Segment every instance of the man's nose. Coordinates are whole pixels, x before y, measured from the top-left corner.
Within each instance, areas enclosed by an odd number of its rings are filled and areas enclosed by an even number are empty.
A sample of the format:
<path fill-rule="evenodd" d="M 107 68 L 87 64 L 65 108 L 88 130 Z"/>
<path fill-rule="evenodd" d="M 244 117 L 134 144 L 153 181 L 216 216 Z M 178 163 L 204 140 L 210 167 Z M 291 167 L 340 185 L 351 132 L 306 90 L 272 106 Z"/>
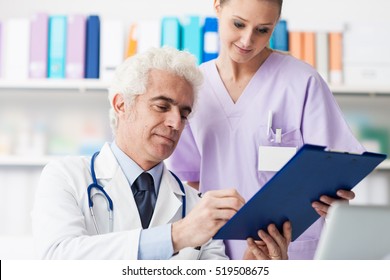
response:
<path fill-rule="evenodd" d="M 168 127 L 170 127 L 175 130 L 179 130 L 183 124 L 183 123 L 180 111 L 175 109 L 170 111 L 167 114 L 166 120 L 165 122 Z"/>

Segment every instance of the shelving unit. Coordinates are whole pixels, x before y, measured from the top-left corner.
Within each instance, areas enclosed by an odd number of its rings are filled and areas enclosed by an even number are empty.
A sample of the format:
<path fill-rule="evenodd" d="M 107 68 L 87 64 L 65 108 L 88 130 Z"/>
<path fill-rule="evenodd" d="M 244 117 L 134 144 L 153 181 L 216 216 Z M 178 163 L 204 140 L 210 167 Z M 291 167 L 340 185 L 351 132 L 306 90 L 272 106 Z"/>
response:
<path fill-rule="evenodd" d="M 357 86 L 343 85 L 330 85 L 330 88 L 335 95 L 341 94 L 346 95 L 362 95 L 375 96 L 382 95 L 389 96 L 390 98 L 390 83 L 389 86 L 361 86 L 355 85 Z"/>
<path fill-rule="evenodd" d="M 0 93 L 6 93 L 7 90 L 26 90 L 24 91 L 33 90 L 69 90 L 83 92 L 106 92 L 111 84 L 108 82 L 102 81 L 95 79 L 84 79 L 80 80 L 62 79 L 40 79 L 36 80 L 30 79 L 28 80 L 19 80 L 15 81 L 9 80 L 0 80 Z"/>
<path fill-rule="evenodd" d="M 56 114 L 61 111 L 67 111 L 74 127 L 78 125 L 78 118 L 73 114 L 81 114 L 84 109 L 87 116 L 91 111 L 94 117 L 99 114 L 102 119 L 93 119 L 97 123 L 108 122 L 107 111 L 107 90 L 110 83 L 97 80 L 61 80 L 57 79 L 5 81 L 0 79 L 0 116 L 7 110 L 16 108 L 26 114 L 34 113 L 33 117 L 38 116 L 49 122 L 57 122 Z M 32 259 L 31 220 L 30 212 L 32 208 L 34 196 L 42 167 L 57 156 L 35 156 L 1 155 L 0 160 L 0 222 L 0 258 Z M 37 1 L 15 0 L 2 6 L 0 12 L 0 20 L 16 17 L 28 17 L 37 12 L 46 11 L 51 14 L 71 14 L 80 13 L 87 14 L 96 13 L 108 18 L 115 18 L 127 23 L 140 20 L 155 20 L 167 15 L 182 15 L 195 13 L 201 15 L 215 15 L 212 1 L 168 0 L 162 6 L 160 0 L 140 1 L 111 1 L 95 0 L 92 7 L 90 1 L 71 0 L 64 2 L 45 0 Z M 282 15 L 288 22 L 290 26 L 294 25 L 311 28 L 316 25 L 333 27 L 333 23 L 368 20 L 387 19 L 389 3 L 385 1 L 363 2 L 358 5 L 353 0 L 339 1 L 318 1 L 298 0 L 296 1 L 284 1 Z M 346 109 L 357 106 L 359 111 L 366 104 L 369 108 L 364 112 L 372 112 L 373 118 L 380 119 L 381 124 L 385 123 L 383 113 L 390 105 L 390 83 L 388 87 L 331 85 L 330 88 L 338 99 L 343 101 Z M 390 160 L 386 160 L 373 172 L 357 194 L 356 203 L 370 204 L 390 202 Z M 377 110 L 375 106 L 382 103 L 381 110 Z M 77 128 L 69 126 L 69 131 L 73 132 Z M 64 123 L 55 123 L 60 128 Z M 160 7 L 157 9 L 150 9 L 150 7 Z M 349 7 L 354 7 L 353 12 Z"/>
<path fill-rule="evenodd" d="M 59 158 L 61 157 L 55 156 L 39 156 L 35 157 L 31 156 L 0 156 L 0 166 L 7 167 L 18 167 L 22 168 L 27 167 L 42 167 L 44 166 L 51 161 Z"/>
<path fill-rule="evenodd" d="M 50 79 L 34 80 L 30 79 L 28 80 L 12 81 L 0 80 L 0 96 L 3 95 L 9 94 L 9 91 L 15 91 L 33 95 L 38 93 L 49 92 L 65 91 L 71 93 L 81 93 L 102 95 L 107 93 L 110 83 L 108 82 L 95 79 L 69 80 L 65 79 Z M 335 95 L 336 96 L 361 96 L 368 96 L 372 97 L 381 96 L 390 96 L 390 87 L 369 87 L 338 85 L 330 85 L 330 88 Z M 42 167 L 52 160 L 59 157 L 53 156 L 28 156 L 6 155 L 0 155 L 0 166 L 7 167 Z M 390 158 L 377 167 L 378 170 L 390 170 Z"/>

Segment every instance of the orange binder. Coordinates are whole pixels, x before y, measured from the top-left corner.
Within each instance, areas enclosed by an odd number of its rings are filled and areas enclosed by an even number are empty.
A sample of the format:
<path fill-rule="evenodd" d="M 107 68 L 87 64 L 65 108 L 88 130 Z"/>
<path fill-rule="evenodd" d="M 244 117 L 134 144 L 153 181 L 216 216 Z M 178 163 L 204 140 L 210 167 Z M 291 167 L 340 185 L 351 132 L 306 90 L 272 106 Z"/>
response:
<path fill-rule="evenodd" d="M 330 79 L 330 83 L 333 84 L 341 84 L 343 81 L 343 65 L 342 61 L 343 55 L 342 50 L 343 48 L 342 43 L 343 39 L 342 32 L 330 32 L 329 35 L 329 63 Z"/>
<path fill-rule="evenodd" d="M 316 67 L 316 59 L 315 61 L 316 53 L 315 36 L 315 32 L 303 32 L 303 60 L 305 61 L 314 67 Z"/>
<path fill-rule="evenodd" d="M 136 54 L 137 52 L 137 43 L 138 45 L 136 33 L 137 31 L 137 25 L 136 23 L 132 23 L 129 29 L 129 33 L 128 37 L 127 46 L 125 52 L 125 58 L 127 58 Z"/>
<path fill-rule="evenodd" d="M 303 58 L 303 33 L 299 31 L 289 31 L 289 53 L 296 58 L 301 59 Z"/>

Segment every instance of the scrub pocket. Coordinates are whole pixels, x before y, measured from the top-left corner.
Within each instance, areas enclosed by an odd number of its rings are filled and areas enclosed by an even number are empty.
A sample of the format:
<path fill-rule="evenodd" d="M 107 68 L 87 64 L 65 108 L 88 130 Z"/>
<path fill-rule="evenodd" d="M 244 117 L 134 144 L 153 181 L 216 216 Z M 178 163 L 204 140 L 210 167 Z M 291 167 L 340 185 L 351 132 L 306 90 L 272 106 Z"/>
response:
<path fill-rule="evenodd" d="M 264 184 L 276 174 L 276 172 L 280 170 L 296 152 L 303 144 L 302 137 L 299 129 L 292 130 L 282 134 L 280 138 L 280 142 L 276 141 L 277 136 L 274 130 L 270 129 L 269 135 L 266 135 L 266 130 L 262 129 L 263 133 L 257 153 L 258 163 L 258 177 L 261 183 Z"/>
<path fill-rule="evenodd" d="M 262 145 L 267 146 L 291 147 L 295 147 L 299 148 L 303 145 L 302 136 L 300 130 L 301 129 L 295 129 L 281 134 L 281 142 L 277 144 L 276 138 L 276 134 L 274 130 L 270 128 L 270 132 L 268 136 L 266 134 L 265 136 L 267 140 L 262 143 Z"/>

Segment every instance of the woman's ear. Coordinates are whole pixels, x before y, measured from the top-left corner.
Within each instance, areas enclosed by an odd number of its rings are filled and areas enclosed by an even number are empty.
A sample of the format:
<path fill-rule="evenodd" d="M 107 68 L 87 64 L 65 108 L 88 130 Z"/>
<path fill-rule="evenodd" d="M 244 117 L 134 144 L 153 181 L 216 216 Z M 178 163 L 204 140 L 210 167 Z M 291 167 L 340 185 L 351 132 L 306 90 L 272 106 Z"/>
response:
<path fill-rule="evenodd" d="M 217 16 L 217 17 L 219 16 L 220 8 L 221 8 L 220 4 L 220 0 L 214 0 L 214 9 Z"/>
<path fill-rule="evenodd" d="M 114 97 L 112 102 L 112 106 L 115 112 L 119 115 L 124 113 L 125 111 L 125 101 L 123 95 L 119 93 L 116 93 Z"/>

